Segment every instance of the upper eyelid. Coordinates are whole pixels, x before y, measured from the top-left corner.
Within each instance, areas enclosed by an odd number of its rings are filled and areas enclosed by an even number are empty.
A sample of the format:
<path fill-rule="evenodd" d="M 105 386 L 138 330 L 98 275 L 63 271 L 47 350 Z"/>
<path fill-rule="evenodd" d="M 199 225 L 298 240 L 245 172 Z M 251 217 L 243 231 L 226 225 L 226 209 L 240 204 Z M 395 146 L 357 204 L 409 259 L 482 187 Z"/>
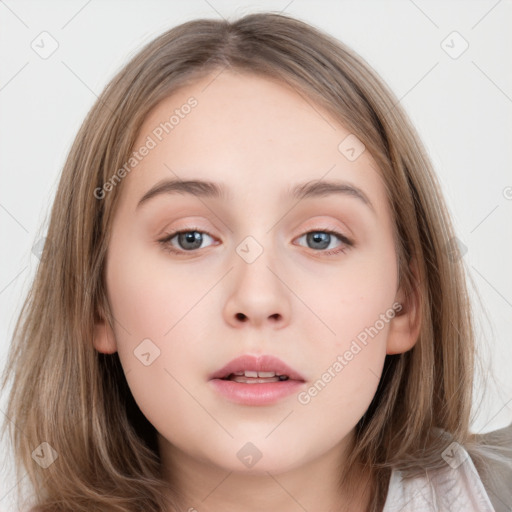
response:
<path fill-rule="evenodd" d="M 328 231 L 330 230 L 343 235 L 348 239 L 350 239 L 352 235 L 352 230 L 345 226 L 345 222 L 333 217 L 331 213 L 326 213 L 322 215 L 306 216 L 310 218 L 300 223 L 312 224 L 313 227 L 300 232 L 297 236 L 313 231 Z M 178 224 L 178 222 L 183 222 L 184 226 L 176 228 L 169 228 L 162 231 L 170 233 L 172 232 L 176 233 L 196 230 L 197 231 L 204 232 L 210 235 L 212 230 L 200 228 L 199 224 L 204 224 L 204 217 L 201 215 L 194 215 L 179 218 L 172 224 Z M 218 228 L 214 224 L 213 231 L 218 231 Z M 211 221 L 207 220 L 207 224 L 211 224 Z M 193 220 L 197 217 L 200 220 Z M 229 228 L 228 226 L 228 231 L 233 231 Z"/>

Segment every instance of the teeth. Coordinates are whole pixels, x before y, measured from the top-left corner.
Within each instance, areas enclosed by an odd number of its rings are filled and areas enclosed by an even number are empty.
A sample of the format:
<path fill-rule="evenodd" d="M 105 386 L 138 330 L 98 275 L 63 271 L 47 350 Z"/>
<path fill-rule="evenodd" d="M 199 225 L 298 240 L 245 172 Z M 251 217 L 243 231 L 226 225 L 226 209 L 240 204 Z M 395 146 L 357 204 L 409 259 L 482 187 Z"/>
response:
<path fill-rule="evenodd" d="M 244 376 L 236 376 L 231 379 L 232 380 L 236 382 L 249 384 L 262 383 L 267 383 L 278 382 L 281 380 L 277 377 L 267 378 L 254 378 L 250 377 L 248 378 Z"/>
<path fill-rule="evenodd" d="M 268 383 L 284 381 L 289 379 L 289 377 L 285 375 L 278 375 L 274 372 L 266 372 L 247 371 L 243 372 L 236 372 L 231 375 L 228 380 L 231 380 L 240 383 L 254 384 L 257 383 Z"/>
<path fill-rule="evenodd" d="M 235 375 L 240 375 L 240 376 L 244 375 L 245 377 L 252 378 L 271 378 L 276 376 L 276 373 L 272 371 L 267 372 L 261 371 L 247 371 L 247 370 L 243 372 L 236 372 Z"/>
<path fill-rule="evenodd" d="M 275 377 L 276 375 L 276 373 L 274 372 L 258 372 L 258 376 L 262 378 L 271 377 Z"/>
<path fill-rule="evenodd" d="M 285 375 L 277 375 L 276 372 L 271 371 L 269 372 L 264 372 L 252 371 L 246 370 L 248 371 L 243 371 L 235 372 L 231 374 L 231 379 L 240 382 L 249 382 L 253 383 L 262 382 L 275 382 L 289 379 L 289 377 Z M 239 377 L 242 380 L 238 380 Z"/>

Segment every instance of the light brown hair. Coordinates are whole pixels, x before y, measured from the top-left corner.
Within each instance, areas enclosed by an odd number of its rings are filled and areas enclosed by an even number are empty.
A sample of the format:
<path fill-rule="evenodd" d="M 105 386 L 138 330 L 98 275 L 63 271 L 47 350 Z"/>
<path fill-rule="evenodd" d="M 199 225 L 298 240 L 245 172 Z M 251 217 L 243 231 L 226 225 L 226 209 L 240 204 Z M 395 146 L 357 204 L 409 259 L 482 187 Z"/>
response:
<path fill-rule="evenodd" d="M 464 271 L 448 212 L 426 152 L 398 101 L 368 64 L 345 45 L 302 21 L 276 13 L 251 14 L 231 22 L 205 19 L 190 21 L 165 32 L 140 51 L 109 83 L 88 114 L 67 157 L 53 206 L 46 242 L 36 276 L 17 323 L 3 383 L 12 380 L 7 413 L 19 480 L 24 466 L 35 492 L 38 511 L 165 511 L 174 505 L 163 498 L 167 485 L 160 478 L 160 461 L 153 428 L 138 409 L 128 388 L 117 354 L 107 355 L 96 352 L 92 343 L 95 318 L 104 317 L 112 324 L 104 280 L 104 263 L 113 217 L 123 182 L 99 200 L 94 193 L 128 160 L 140 128 L 149 111 L 170 94 L 201 77 L 230 68 L 287 82 L 310 103 L 322 108 L 362 141 L 378 166 L 386 188 L 394 220 L 400 282 L 410 301 L 416 301 L 422 326 L 416 346 L 406 353 L 387 356 L 379 388 L 370 406 L 358 424 L 347 471 L 340 475 L 340 485 L 350 486 L 350 466 L 364 468 L 371 477 L 371 511 L 382 510 L 390 469 L 421 471 L 446 464 L 440 454 L 452 440 L 469 447 L 473 438 L 469 431 L 473 375 L 474 334 Z M 31 452 L 44 440 L 58 452 L 59 458 L 45 470 L 33 462 Z M 448 442 L 435 427 L 451 435 Z"/>

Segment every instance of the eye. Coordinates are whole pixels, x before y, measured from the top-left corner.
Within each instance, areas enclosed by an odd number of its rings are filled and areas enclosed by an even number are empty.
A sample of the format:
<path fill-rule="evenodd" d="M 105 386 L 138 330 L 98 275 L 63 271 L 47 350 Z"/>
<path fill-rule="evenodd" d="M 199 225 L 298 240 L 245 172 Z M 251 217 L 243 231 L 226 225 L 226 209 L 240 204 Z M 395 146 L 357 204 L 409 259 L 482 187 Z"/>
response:
<path fill-rule="evenodd" d="M 340 253 L 345 253 L 347 249 L 354 245 L 349 239 L 339 232 L 329 229 L 320 229 L 309 231 L 297 239 L 300 240 L 305 237 L 308 245 L 317 252 L 327 255 L 334 255 Z M 213 240 L 212 236 L 199 228 L 194 227 L 192 228 L 184 229 L 166 234 L 164 238 L 159 240 L 165 250 L 174 254 L 183 254 L 187 252 L 193 252 L 198 249 L 204 248 L 203 244 L 205 237 Z M 341 246 L 331 246 L 337 240 L 341 242 Z M 327 250 L 330 246 L 331 250 Z"/>
<path fill-rule="evenodd" d="M 323 254 L 329 255 L 333 255 L 346 252 L 347 248 L 354 244 L 342 234 L 333 230 L 327 229 L 318 230 L 310 231 L 301 236 L 298 240 L 302 240 L 305 236 L 307 244 L 313 246 L 311 248 L 317 251 L 322 251 Z M 341 246 L 337 246 L 333 248 L 331 244 L 336 241 L 336 237 L 341 242 Z M 330 247 L 334 250 L 324 251 L 324 250 Z"/>
<path fill-rule="evenodd" d="M 166 235 L 163 239 L 159 240 L 166 250 L 172 253 L 179 254 L 186 252 L 190 252 L 202 248 L 202 245 L 205 240 L 205 236 L 213 240 L 212 236 L 198 228 L 191 228 L 185 230 L 175 231 Z M 178 251 L 173 243 L 174 238 L 179 247 L 178 246 Z"/>

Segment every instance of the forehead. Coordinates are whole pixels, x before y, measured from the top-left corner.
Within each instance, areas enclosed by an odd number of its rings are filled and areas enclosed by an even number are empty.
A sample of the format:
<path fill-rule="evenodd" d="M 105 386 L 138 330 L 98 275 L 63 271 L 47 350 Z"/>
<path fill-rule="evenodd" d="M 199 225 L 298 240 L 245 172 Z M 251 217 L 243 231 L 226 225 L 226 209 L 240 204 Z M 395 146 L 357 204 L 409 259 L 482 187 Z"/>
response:
<path fill-rule="evenodd" d="M 176 91 L 158 104 L 146 117 L 134 147 L 135 151 L 151 138 L 153 147 L 129 175 L 126 184 L 131 191 L 144 192 L 160 180 L 172 178 L 215 181 L 225 184 L 227 189 L 239 197 L 258 194 L 266 198 L 274 195 L 279 199 L 295 184 L 313 180 L 342 180 L 352 183 L 365 190 L 375 204 L 383 201 L 385 191 L 380 174 L 370 153 L 364 150 L 357 159 L 349 159 L 344 152 L 344 140 L 353 144 L 354 136 L 302 93 L 284 82 L 255 75 L 224 70 L 203 78 Z"/>
<path fill-rule="evenodd" d="M 230 154 L 243 150 L 249 156 L 258 156 L 259 160 L 264 159 L 266 152 L 259 151 L 262 145 L 267 147 L 267 152 L 284 147 L 292 147 L 296 160 L 311 149 L 303 146 L 299 143 L 306 141 L 320 150 L 332 149 L 332 142 L 328 136 L 340 129 L 325 113 L 320 111 L 302 94 L 283 82 L 252 74 L 238 73 L 226 70 L 218 74 L 202 78 L 192 85 L 182 88 L 161 102 L 148 116 L 140 133 L 148 132 L 169 118 L 177 110 L 184 107 L 192 97 L 198 103 L 173 129 L 166 139 L 172 146 L 194 145 L 195 152 L 201 154 L 216 148 L 231 148 Z"/>

